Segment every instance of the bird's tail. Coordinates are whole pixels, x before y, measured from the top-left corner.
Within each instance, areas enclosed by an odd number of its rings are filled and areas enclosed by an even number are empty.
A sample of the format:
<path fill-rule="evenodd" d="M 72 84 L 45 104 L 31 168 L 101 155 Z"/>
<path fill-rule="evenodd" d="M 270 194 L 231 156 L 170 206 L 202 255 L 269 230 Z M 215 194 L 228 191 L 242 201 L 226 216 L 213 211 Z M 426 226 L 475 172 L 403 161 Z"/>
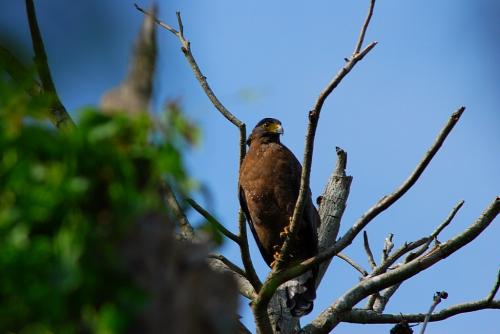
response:
<path fill-rule="evenodd" d="M 316 277 L 315 272 L 309 271 L 285 283 L 287 295 L 287 305 L 293 317 L 301 317 L 311 312 L 313 308 L 313 302 L 316 297 L 315 281 Z"/>

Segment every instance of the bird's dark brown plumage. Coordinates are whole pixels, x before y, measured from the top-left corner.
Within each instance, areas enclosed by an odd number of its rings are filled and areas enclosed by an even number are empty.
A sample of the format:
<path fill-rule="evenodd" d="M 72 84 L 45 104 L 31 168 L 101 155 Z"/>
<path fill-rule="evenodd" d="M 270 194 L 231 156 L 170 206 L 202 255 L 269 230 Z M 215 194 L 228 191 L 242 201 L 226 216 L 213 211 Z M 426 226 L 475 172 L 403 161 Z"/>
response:
<path fill-rule="evenodd" d="M 257 244 L 266 263 L 271 266 L 280 250 L 292 217 L 300 186 L 301 166 L 299 162 L 290 150 L 280 142 L 279 136 L 283 133 L 280 121 L 273 119 L 263 119 L 254 129 L 248 140 L 249 150 L 241 165 L 239 181 L 239 191 L 240 203 L 248 221 Z M 317 211 L 313 204 L 309 191 L 302 217 L 299 221 L 299 230 L 296 237 L 292 242 L 291 258 L 284 260 L 289 264 L 309 258 L 317 254 L 317 231 L 320 221 Z M 317 270 L 313 270 L 314 281 Z"/>

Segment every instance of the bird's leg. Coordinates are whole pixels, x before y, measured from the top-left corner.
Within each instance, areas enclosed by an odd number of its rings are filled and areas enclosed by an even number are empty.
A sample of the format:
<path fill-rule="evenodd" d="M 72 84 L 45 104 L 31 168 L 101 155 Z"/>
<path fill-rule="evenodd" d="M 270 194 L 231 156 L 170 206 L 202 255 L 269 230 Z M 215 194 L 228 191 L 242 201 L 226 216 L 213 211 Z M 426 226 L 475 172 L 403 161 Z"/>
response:
<path fill-rule="evenodd" d="M 292 220 L 292 217 L 289 217 L 289 223 L 280 234 L 280 238 L 282 239 L 286 239 L 286 236 L 287 238 L 289 231 L 290 233 L 290 228 Z"/>
<path fill-rule="evenodd" d="M 282 244 L 278 244 L 273 246 L 274 253 L 273 256 L 273 262 L 271 262 L 271 266 L 273 269 L 275 265 L 276 265 L 280 258 L 280 255 Z"/>

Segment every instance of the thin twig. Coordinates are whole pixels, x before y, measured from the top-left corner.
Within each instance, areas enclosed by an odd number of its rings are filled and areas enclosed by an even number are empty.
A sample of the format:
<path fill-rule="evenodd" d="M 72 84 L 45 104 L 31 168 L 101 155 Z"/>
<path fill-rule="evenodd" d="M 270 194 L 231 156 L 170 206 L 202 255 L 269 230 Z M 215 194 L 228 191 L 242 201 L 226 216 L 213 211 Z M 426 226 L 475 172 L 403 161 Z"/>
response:
<path fill-rule="evenodd" d="M 428 238 L 425 244 L 418 250 L 414 253 L 410 253 L 404 262 L 408 262 L 413 259 L 422 255 L 429 247 L 432 241 L 435 240 L 442 230 L 450 224 L 464 203 L 463 199 L 457 203 L 443 223 L 438 226 L 431 234 Z"/>
<path fill-rule="evenodd" d="M 492 302 L 494 298 L 500 287 L 500 268 L 497 275 L 496 281 L 491 291 L 487 297 L 487 299 L 486 297 L 487 302 Z"/>
<path fill-rule="evenodd" d="M 195 239 L 195 235 L 194 230 L 180 206 L 170 186 L 167 182 L 163 182 L 161 186 L 161 192 L 168 206 L 171 210 L 179 224 L 181 231 L 181 237 L 187 240 L 191 240 L 191 241 Z"/>
<path fill-rule="evenodd" d="M 392 241 L 394 235 L 392 234 L 394 233 L 389 233 L 388 237 L 385 239 L 384 246 L 382 252 L 382 263 L 386 261 L 388 257 L 394 246 L 394 244 Z"/>
<path fill-rule="evenodd" d="M 387 269 L 403 255 L 424 244 L 431 238 L 425 237 L 416 241 L 404 244 L 399 248 L 392 254 L 379 266 L 374 269 L 370 275 L 372 277 L 378 275 L 387 271 Z"/>
<path fill-rule="evenodd" d="M 283 244 L 278 258 L 276 264 L 264 283 L 253 305 L 255 321 L 259 332 L 272 331 L 267 311 L 267 306 L 278 286 L 290 278 L 298 276 L 292 274 L 297 268 L 290 268 L 288 273 L 293 275 L 286 279 L 280 279 L 281 271 L 285 270 L 286 260 L 291 250 L 291 241 L 298 234 L 299 221 L 302 216 L 306 201 L 306 198 L 309 193 L 309 187 L 311 167 L 314 145 L 315 136 L 320 114 L 325 101 L 330 94 L 340 83 L 343 79 L 354 67 L 357 63 L 361 60 L 374 48 L 377 43 L 372 41 L 362 52 L 355 53 L 344 65 L 341 69 L 327 85 L 319 95 L 313 108 L 309 113 L 309 119 L 305 141 L 305 147 L 302 168 L 300 186 L 291 221 L 288 234 Z M 318 264 L 323 261 L 319 261 L 315 263 Z M 275 284 L 277 280 L 280 284 Z"/>
<path fill-rule="evenodd" d="M 472 241 L 484 231 L 493 221 L 500 212 L 500 197 L 496 197 L 477 219 L 474 223 L 459 234 L 440 245 L 435 251 L 424 257 L 416 258 L 384 274 L 361 281 L 342 296 L 338 300 L 319 315 L 304 331 L 305 333 L 327 332 L 336 327 L 340 320 L 338 314 L 342 312 L 351 310 L 354 305 L 371 294 L 399 283 L 403 282 L 409 278 L 416 275 L 451 255 Z M 486 298 L 484 302 L 486 305 Z"/>
<path fill-rule="evenodd" d="M 363 25 L 353 54 L 355 54 L 359 53 L 363 44 L 364 38 L 371 19 L 373 12 L 375 4 L 375 0 L 371 0 L 367 16 Z"/>
<path fill-rule="evenodd" d="M 208 263 L 213 270 L 218 272 L 230 274 L 238 284 L 239 291 L 241 295 L 251 300 L 255 299 L 256 295 L 255 290 L 252 285 L 245 276 L 235 271 L 229 267 L 224 262 L 217 258 L 207 258 Z"/>
<path fill-rule="evenodd" d="M 208 253 L 207 258 L 216 259 L 222 262 L 223 263 L 230 269 L 242 276 L 246 278 L 246 276 L 243 270 L 238 266 L 232 262 L 222 255 L 218 254 L 209 254 Z"/>
<path fill-rule="evenodd" d="M 262 284 L 256 272 L 252 262 L 249 249 L 247 233 L 245 217 L 241 209 L 240 209 L 238 213 L 238 217 L 239 233 L 238 237 L 240 241 L 240 249 L 242 261 L 248 278 L 254 287 L 256 291 L 260 291 Z"/>
<path fill-rule="evenodd" d="M 362 266 L 358 264 L 352 259 L 345 254 L 341 253 L 338 253 L 340 254 L 335 255 L 346 262 L 359 272 L 364 276 L 368 276 L 368 272 L 366 270 L 362 268 Z"/>
<path fill-rule="evenodd" d="M 305 146 L 299 193 L 294 209 L 288 235 L 283 244 L 276 266 L 276 270 L 282 270 L 285 265 L 285 260 L 290 251 L 291 241 L 298 231 L 298 222 L 302 214 L 306 200 L 306 196 L 309 192 L 309 187 L 311 167 L 314 145 L 314 141 L 319 118 L 324 102 L 331 93 L 340 83 L 343 79 L 365 55 L 373 49 L 377 43 L 372 41 L 362 52 L 354 54 L 325 88 L 320 94 L 313 108 L 309 113 L 309 120 L 305 142 Z"/>
<path fill-rule="evenodd" d="M 433 298 L 433 302 L 428 312 L 425 317 L 423 325 L 421 329 L 420 334 L 424 334 L 431 315 L 436 307 L 441 301 L 442 299 L 446 299 L 448 294 L 447 293 L 443 291 L 444 292 L 436 292 Z"/>
<path fill-rule="evenodd" d="M 314 257 L 304 261 L 293 268 L 288 268 L 278 276 L 285 277 L 294 277 L 303 273 L 319 263 L 329 259 L 350 245 L 359 232 L 371 221 L 379 214 L 389 207 L 408 191 L 418 179 L 442 145 L 448 135 L 456 124 L 466 107 L 460 107 L 457 111 L 453 113 L 437 137 L 431 148 L 427 151 L 423 158 L 411 174 L 396 191 L 389 195 L 382 198 L 359 219 L 333 246 L 320 253 Z"/>
<path fill-rule="evenodd" d="M 398 323 L 403 319 L 412 323 L 419 322 L 423 322 L 425 318 L 425 314 L 421 313 L 411 314 L 379 314 L 375 312 L 363 309 L 355 308 L 338 315 L 338 320 L 342 322 L 361 324 L 394 324 Z M 460 314 L 482 310 L 493 309 L 497 310 L 500 309 L 500 300 L 488 302 L 485 299 L 477 301 L 454 305 L 431 315 L 429 321 L 432 322 L 441 321 Z M 306 328 L 303 333 L 324 333 L 325 331 L 313 328 Z"/>
<path fill-rule="evenodd" d="M 184 36 L 184 29 L 180 12 L 176 12 L 177 19 L 179 27 L 179 31 L 158 19 L 153 15 L 146 11 L 136 4 L 134 4 L 135 8 L 146 15 L 152 16 L 157 24 L 169 31 L 177 37 L 181 44 L 181 49 L 201 87 L 213 105 L 224 117 L 238 128 L 240 133 L 239 144 L 240 151 L 239 156 L 240 166 L 246 154 L 246 125 L 230 112 L 221 102 L 217 97 L 209 85 L 206 77 L 201 71 L 191 51 L 190 43 Z M 257 291 L 260 289 L 261 284 L 251 260 L 248 244 L 245 221 L 245 218 L 240 208 L 238 213 L 239 235 L 242 260 L 247 274 L 251 283 Z"/>
<path fill-rule="evenodd" d="M 50 95 L 53 100 L 51 108 L 51 119 L 55 126 L 60 129 L 70 129 L 75 127 L 74 123 L 60 100 L 55 87 L 48 64 L 47 57 L 43 41 L 37 20 L 35 8 L 33 0 L 26 0 L 26 7 L 32 42 L 35 55 L 35 63 L 41 82 L 44 92 Z"/>
<path fill-rule="evenodd" d="M 227 229 L 212 215 L 197 203 L 194 199 L 189 198 L 186 198 L 185 201 L 199 213 L 210 223 L 225 236 L 239 245 L 240 244 L 240 240 L 237 236 Z"/>
<path fill-rule="evenodd" d="M 366 231 L 367 230 L 363 231 L 364 247 L 364 248 L 368 258 L 368 261 L 372 270 L 376 268 L 377 266 L 376 262 L 375 262 L 373 254 L 370 247 L 369 242 L 368 236 Z"/>

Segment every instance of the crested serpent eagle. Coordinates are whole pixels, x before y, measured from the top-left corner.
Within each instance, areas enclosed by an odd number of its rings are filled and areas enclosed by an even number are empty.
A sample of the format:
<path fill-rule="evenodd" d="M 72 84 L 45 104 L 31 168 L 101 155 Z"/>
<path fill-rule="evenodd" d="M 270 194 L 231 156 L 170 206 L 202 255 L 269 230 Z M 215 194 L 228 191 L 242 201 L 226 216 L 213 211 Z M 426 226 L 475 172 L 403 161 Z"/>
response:
<path fill-rule="evenodd" d="M 253 130 L 247 141 L 249 148 L 240 168 L 239 185 L 239 197 L 241 207 L 249 223 L 250 227 L 260 251 L 266 263 L 272 268 L 287 235 L 289 226 L 299 192 L 301 173 L 301 165 L 292 152 L 280 142 L 280 135 L 284 133 L 279 119 L 265 118 L 259 122 Z M 290 257 L 284 260 L 288 266 L 316 255 L 318 251 L 317 229 L 320 223 L 319 215 L 311 199 L 311 194 L 309 189 L 302 217 L 298 220 L 299 227 L 296 238 L 292 240 Z M 316 294 L 315 289 L 315 284 L 317 273 L 317 267 L 309 271 L 299 286 L 289 290 L 287 304 L 293 316 L 301 316 L 311 312 Z"/>

